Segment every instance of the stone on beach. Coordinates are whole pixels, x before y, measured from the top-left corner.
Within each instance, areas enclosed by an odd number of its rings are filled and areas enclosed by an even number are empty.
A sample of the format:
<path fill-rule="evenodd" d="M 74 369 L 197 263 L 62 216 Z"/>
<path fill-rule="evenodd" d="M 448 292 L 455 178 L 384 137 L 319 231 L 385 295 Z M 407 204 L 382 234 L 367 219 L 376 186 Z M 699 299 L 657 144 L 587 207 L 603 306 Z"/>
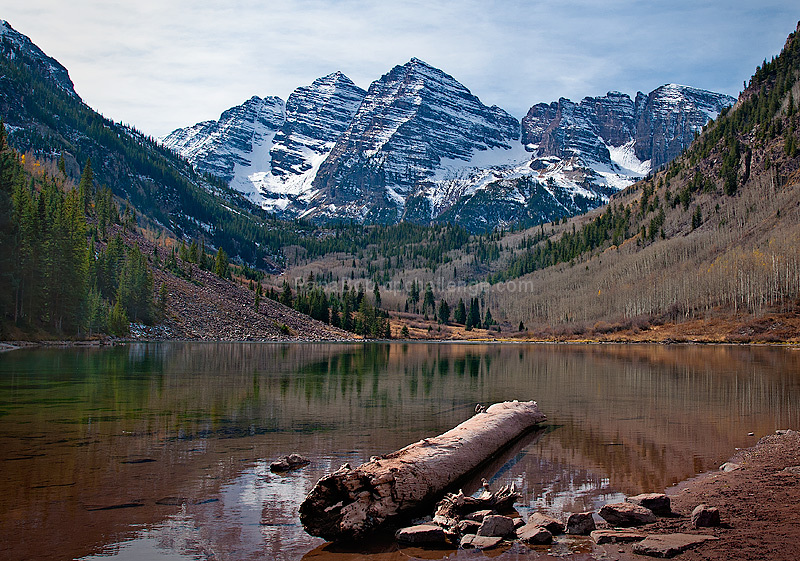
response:
<path fill-rule="evenodd" d="M 524 543 L 536 545 L 547 544 L 552 543 L 553 539 L 553 534 L 544 527 L 528 524 L 516 530 L 516 535 L 518 539 Z"/>
<path fill-rule="evenodd" d="M 496 546 L 502 542 L 503 537 L 481 536 L 471 534 L 463 536 L 460 542 L 460 547 L 464 549 L 489 549 Z"/>
<path fill-rule="evenodd" d="M 624 527 L 644 525 L 652 523 L 656 521 L 656 517 L 650 509 L 631 503 L 616 503 L 604 505 L 600 510 L 599 515 L 610 524 L 614 526 Z"/>
<path fill-rule="evenodd" d="M 527 522 L 527 526 L 537 526 L 545 528 L 553 535 L 564 533 L 564 524 L 560 521 L 552 517 L 537 512 L 530 515 Z"/>
<path fill-rule="evenodd" d="M 590 536 L 593 541 L 599 545 L 611 543 L 626 543 L 644 540 L 646 535 L 642 533 L 633 531 L 600 530 L 596 530 L 591 532 Z"/>
<path fill-rule="evenodd" d="M 709 506 L 705 504 L 700 504 L 692 511 L 691 518 L 693 528 L 719 526 L 721 522 L 720 515 L 718 508 Z"/>
<path fill-rule="evenodd" d="M 396 534 L 396 538 L 399 542 L 407 544 L 426 545 L 443 545 L 447 543 L 447 538 L 444 531 L 441 527 L 429 524 L 423 524 L 400 529 Z"/>
<path fill-rule="evenodd" d="M 489 515 L 484 518 L 477 533 L 478 536 L 504 537 L 514 533 L 514 522 L 510 517 L 499 515 Z"/>
<path fill-rule="evenodd" d="M 671 514 L 671 506 L 669 497 L 663 493 L 645 493 L 626 498 L 626 502 L 644 507 L 650 510 L 657 515 L 666 516 Z"/>
<path fill-rule="evenodd" d="M 576 535 L 587 535 L 596 529 L 596 525 L 593 516 L 592 512 L 585 512 L 583 513 L 573 513 L 568 518 L 566 526 L 566 533 Z"/>
<path fill-rule="evenodd" d="M 649 535 L 643 540 L 633 545 L 632 551 L 637 554 L 661 558 L 671 558 L 692 547 L 710 540 L 717 540 L 718 538 L 713 536 L 677 533 L 675 534 Z"/>
<path fill-rule="evenodd" d="M 456 531 L 459 535 L 476 534 L 481 525 L 481 522 L 470 520 L 465 519 L 458 522 L 456 526 Z"/>

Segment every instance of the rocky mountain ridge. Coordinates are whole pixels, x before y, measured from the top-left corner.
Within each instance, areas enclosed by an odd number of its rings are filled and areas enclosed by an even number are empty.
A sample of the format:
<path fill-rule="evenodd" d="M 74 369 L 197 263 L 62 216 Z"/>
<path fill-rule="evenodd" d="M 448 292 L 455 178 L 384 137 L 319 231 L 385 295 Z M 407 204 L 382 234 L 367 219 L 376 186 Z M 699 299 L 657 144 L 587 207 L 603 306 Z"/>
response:
<path fill-rule="evenodd" d="M 70 96 L 79 99 L 67 70 L 58 61 L 47 55 L 26 36 L 18 32 L 5 20 L 0 20 L 0 52 L 11 60 L 22 54 L 28 63 L 35 67 L 36 71 L 47 78 Z"/>
<path fill-rule="evenodd" d="M 251 101 L 223 113 L 220 119 L 173 131 L 163 142 L 202 170 L 220 175 L 257 204 L 279 216 L 389 223 L 405 220 L 423 223 L 455 221 L 476 232 L 513 224 L 533 224 L 583 212 L 608 201 L 608 197 L 676 157 L 711 118 L 736 100 L 729 96 L 669 83 L 647 94 L 640 92 L 633 98 L 617 91 L 576 103 L 564 98 L 552 103 L 534 105 L 521 122 L 498 107 L 485 105 L 453 77 L 416 58 L 378 78 L 365 93 L 339 71 L 294 91 L 284 107 L 283 121 L 256 126 L 256 116 L 244 109 Z M 239 125 L 231 124 L 231 118 L 242 120 Z"/>

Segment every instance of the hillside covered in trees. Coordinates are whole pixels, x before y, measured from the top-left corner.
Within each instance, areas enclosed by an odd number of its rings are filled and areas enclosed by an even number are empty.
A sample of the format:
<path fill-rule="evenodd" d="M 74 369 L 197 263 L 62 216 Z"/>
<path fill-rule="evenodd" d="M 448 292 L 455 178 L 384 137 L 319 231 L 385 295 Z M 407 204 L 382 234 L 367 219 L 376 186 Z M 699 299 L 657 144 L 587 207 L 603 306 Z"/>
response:
<path fill-rule="evenodd" d="M 230 263 L 223 248 L 207 254 L 204 240 L 187 245 L 138 225 L 136 210 L 121 204 L 108 188 L 96 188 L 90 159 L 84 165 L 78 184 L 70 180 L 65 171 L 65 160 L 43 161 L 9 148 L 5 128 L 0 122 L 0 339 L 89 338 L 106 335 L 155 339 L 167 338 L 233 340 L 344 339 L 353 335 L 313 319 L 273 301 L 261 301 L 259 291 L 247 286 L 247 276 L 260 280 L 262 275 L 247 267 Z"/>

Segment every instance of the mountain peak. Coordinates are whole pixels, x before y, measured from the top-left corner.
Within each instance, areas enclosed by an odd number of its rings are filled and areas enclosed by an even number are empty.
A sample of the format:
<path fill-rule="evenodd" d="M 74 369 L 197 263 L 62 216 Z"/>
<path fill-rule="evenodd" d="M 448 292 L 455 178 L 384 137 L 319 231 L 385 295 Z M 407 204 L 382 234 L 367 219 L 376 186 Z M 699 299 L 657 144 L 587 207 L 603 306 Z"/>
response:
<path fill-rule="evenodd" d="M 67 71 L 58 61 L 48 56 L 25 35 L 17 31 L 5 20 L 0 20 L 0 36 L 5 44 L 0 44 L 0 53 L 10 58 L 19 55 L 29 60 L 32 66 L 37 70 L 40 75 L 53 82 L 61 89 L 73 97 L 79 98 Z"/>

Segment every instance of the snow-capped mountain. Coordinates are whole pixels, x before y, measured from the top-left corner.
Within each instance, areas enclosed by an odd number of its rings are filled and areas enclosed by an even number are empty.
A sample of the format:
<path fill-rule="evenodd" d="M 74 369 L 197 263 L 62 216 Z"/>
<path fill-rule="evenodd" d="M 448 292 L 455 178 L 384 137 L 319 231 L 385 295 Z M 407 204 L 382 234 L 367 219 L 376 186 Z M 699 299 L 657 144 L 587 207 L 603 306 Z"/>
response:
<path fill-rule="evenodd" d="M 612 168 L 616 165 L 637 173 L 646 173 L 652 168 L 657 168 L 673 159 L 693 140 L 695 132 L 700 130 L 711 118 L 715 118 L 724 107 L 732 105 L 735 101 L 733 97 L 684 86 L 669 84 L 658 88 L 647 95 L 639 92 L 634 101 L 628 95 L 611 91 L 604 97 L 584 98 L 579 104 L 563 98 L 550 104 L 536 104 L 522 120 L 523 142 L 536 158 L 580 159 L 591 167 L 595 164 L 601 164 Z"/>
<path fill-rule="evenodd" d="M 264 146 L 269 150 L 277 130 L 284 124 L 285 118 L 284 101 L 277 97 L 262 98 L 254 96 L 242 104 L 224 111 L 218 121 L 208 120 L 186 128 L 174 131 L 164 139 L 163 143 L 188 159 L 199 171 L 212 174 L 231 182 L 236 179 L 238 169 L 257 166 Z M 236 186 L 245 193 L 252 189 L 245 189 L 242 182 L 237 181 Z"/>
<path fill-rule="evenodd" d="M 567 99 L 534 105 L 521 122 L 499 108 L 486 106 L 456 79 L 416 58 L 373 81 L 366 93 L 338 71 L 294 91 L 284 107 L 272 97 L 273 119 L 259 119 L 260 111 L 243 109 L 259 97 L 224 113 L 220 119 L 173 131 L 163 142 L 202 169 L 221 176 L 264 208 L 286 217 L 300 216 L 322 219 L 353 219 L 372 222 L 414 221 L 419 222 L 454 221 L 476 231 L 517 223 L 537 223 L 585 211 L 606 202 L 611 194 L 629 185 L 678 155 L 707 121 L 736 100 L 730 97 L 685 86 L 667 85 L 634 98 L 617 91 L 576 103 Z"/>
<path fill-rule="evenodd" d="M 314 194 L 312 183 L 319 167 L 334 147 L 336 141 L 349 126 L 366 93 L 340 71 L 313 81 L 311 85 L 298 88 L 287 99 L 285 121 L 275 136 L 267 158 L 263 159 L 259 170 L 244 170 L 237 177 L 237 188 L 245 189 L 250 182 L 262 196 L 262 205 L 267 208 L 283 211 L 290 205 L 297 209 L 306 208 L 308 201 Z"/>
<path fill-rule="evenodd" d="M 700 131 L 710 118 L 715 119 L 724 107 L 731 106 L 737 101 L 733 97 L 685 86 L 670 84 L 657 88 L 644 98 L 641 93 L 637 95 L 636 106 L 637 113 L 635 143 L 636 156 L 640 159 L 651 159 L 653 170 L 675 158 L 693 141 L 695 133 Z"/>
<path fill-rule="evenodd" d="M 452 77 L 418 59 L 413 59 L 405 65 L 397 66 L 372 84 L 351 123 L 322 165 L 314 181 L 314 187 L 321 190 L 315 199 L 319 214 L 335 217 L 347 217 L 394 222 L 402 218 L 406 199 L 420 188 L 420 184 L 433 179 L 437 171 L 447 160 L 468 161 L 479 152 L 499 150 L 507 153 L 519 139 L 519 122 L 499 107 L 488 107 Z"/>
<path fill-rule="evenodd" d="M 279 97 L 253 97 L 241 105 L 225 111 L 217 121 L 205 121 L 190 127 L 175 130 L 162 140 L 164 145 L 186 157 L 198 170 L 214 174 L 228 181 L 231 186 L 270 210 L 284 211 L 290 204 L 302 206 L 311 193 L 311 184 L 321 163 L 330 152 L 336 141 L 348 127 L 366 92 L 339 71 L 294 90 L 285 103 Z"/>

